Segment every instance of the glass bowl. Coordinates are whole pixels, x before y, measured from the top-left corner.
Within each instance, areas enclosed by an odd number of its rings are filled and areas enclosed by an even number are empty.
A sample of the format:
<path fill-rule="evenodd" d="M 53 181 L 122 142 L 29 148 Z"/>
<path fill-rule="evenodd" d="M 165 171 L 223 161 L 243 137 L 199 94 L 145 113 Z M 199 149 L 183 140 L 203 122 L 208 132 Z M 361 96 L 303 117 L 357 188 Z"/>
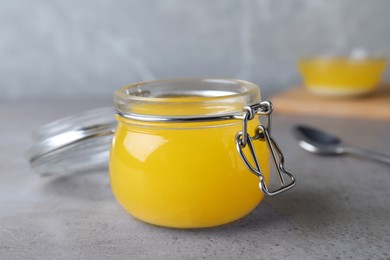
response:
<path fill-rule="evenodd" d="M 386 67 L 387 60 L 385 56 L 381 55 L 369 55 L 364 52 L 354 52 L 350 55 L 324 55 L 304 57 L 299 60 L 299 69 L 305 85 L 307 89 L 317 94 L 336 96 L 360 96 L 374 91 L 377 87 L 381 79 L 381 77 Z"/>

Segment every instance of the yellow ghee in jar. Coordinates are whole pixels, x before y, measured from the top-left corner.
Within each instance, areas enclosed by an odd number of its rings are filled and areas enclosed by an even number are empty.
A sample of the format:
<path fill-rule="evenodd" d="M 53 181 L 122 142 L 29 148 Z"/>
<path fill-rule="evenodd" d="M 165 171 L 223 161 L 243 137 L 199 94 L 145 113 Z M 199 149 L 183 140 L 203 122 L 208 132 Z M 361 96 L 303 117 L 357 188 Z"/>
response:
<path fill-rule="evenodd" d="M 251 212 L 264 197 L 259 187 L 259 178 L 247 169 L 236 148 L 236 134 L 243 129 L 243 121 L 236 116 L 244 114 L 243 109 L 247 106 L 257 104 L 261 101 L 259 86 L 242 80 L 220 79 L 172 79 L 137 83 L 126 86 L 116 91 L 114 98 L 118 124 L 112 142 L 110 156 L 110 176 L 113 193 L 119 202 L 132 216 L 145 222 L 166 227 L 185 228 L 200 228 L 221 225 L 239 219 Z M 269 156 L 266 141 L 253 141 L 266 184 L 269 178 Z M 259 123 L 258 117 L 248 121 L 248 134 L 253 135 Z M 252 164 L 247 146 L 244 151 Z"/>
<path fill-rule="evenodd" d="M 224 224 L 238 219 L 250 213 L 263 198 L 263 194 L 259 188 L 259 179 L 247 169 L 238 154 L 236 147 L 235 136 L 242 128 L 242 122 L 238 120 L 219 121 L 215 122 L 179 123 L 155 123 L 130 120 L 117 115 L 118 124 L 113 140 L 110 156 L 110 176 L 112 189 L 118 201 L 134 217 L 148 223 L 169 227 L 184 228 L 197 228 L 214 226 Z M 266 143 L 259 141 L 253 141 L 266 181 L 269 177 L 269 158 Z M 260 121 L 256 118 L 248 122 L 248 131 L 252 132 Z M 188 110 L 197 109 L 193 107 L 184 107 L 180 109 Z"/>

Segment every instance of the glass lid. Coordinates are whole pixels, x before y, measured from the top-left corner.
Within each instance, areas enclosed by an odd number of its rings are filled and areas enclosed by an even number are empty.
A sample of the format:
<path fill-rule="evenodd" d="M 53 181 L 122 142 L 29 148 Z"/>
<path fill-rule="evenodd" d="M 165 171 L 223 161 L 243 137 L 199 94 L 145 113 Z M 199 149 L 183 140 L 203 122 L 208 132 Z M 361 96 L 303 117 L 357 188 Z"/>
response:
<path fill-rule="evenodd" d="M 56 173 L 67 173 L 100 168 L 108 166 L 109 150 L 111 141 L 116 125 L 113 108 L 108 107 L 91 110 L 55 121 L 44 126 L 33 133 L 33 144 L 26 154 L 33 171 L 40 175 L 48 175 Z"/>

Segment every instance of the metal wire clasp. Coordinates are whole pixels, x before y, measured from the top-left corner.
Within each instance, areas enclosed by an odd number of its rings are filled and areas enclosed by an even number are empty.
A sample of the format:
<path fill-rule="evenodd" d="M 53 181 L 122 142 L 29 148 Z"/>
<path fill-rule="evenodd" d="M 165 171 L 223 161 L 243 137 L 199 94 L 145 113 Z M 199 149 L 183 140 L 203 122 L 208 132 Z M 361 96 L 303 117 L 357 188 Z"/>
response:
<path fill-rule="evenodd" d="M 270 133 L 271 125 L 271 114 L 273 110 L 271 101 L 264 101 L 253 105 L 244 107 L 243 111 L 246 113 L 241 117 L 242 121 L 242 131 L 239 131 L 236 136 L 236 148 L 241 158 L 248 169 L 254 174 L 259 177 L 259 186 L 263 193 L 269 196 L 273 196 L 290 189 L 295 186 L 296 181 L 292 172 L 285 168 L 284 163 L 284 156 L 277 143 L 271 135 Z M 278 176 L 280 183 L 280 188 L 273 191 L 270 191 L 267 187 L 256 152 L 253 145 L 253 140 L 266 141 L 268 147 L 272 158 L 273 164 Z M 265 126 L 261 124 L 256 127 L 255 131 L 255 135 L 251 137 L 248 133 L 248 121 L 253 119 L 257 115 L 261 115 L 266 116 L 266 122 Z M 248 146 L 254 165 L 251 164 L 244 153 L 244 148 Z M 291 180 L 287 183 L 284 178 L 286 175 Z"/>

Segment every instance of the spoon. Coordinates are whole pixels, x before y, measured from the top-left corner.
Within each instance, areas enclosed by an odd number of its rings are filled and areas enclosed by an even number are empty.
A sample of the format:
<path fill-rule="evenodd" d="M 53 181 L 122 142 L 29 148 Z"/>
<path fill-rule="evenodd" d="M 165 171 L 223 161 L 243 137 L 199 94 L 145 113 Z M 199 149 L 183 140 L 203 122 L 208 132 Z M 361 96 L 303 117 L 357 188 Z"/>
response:
<path fill-rule="evenodd" d="M 322 155 L 334 155 L 351 154 L 390 164 L 390 156 L 389 156 L 372 151 L 364 149 L 352 147 L 345 145 L 342 140 L 337 137 L 333 135 L 311 127 L 301 125 L 297 125 L 293 130 L 294 135 L 298 138 L 299 142 L 299 146 L 305 150 L 310 152 Z"/>

